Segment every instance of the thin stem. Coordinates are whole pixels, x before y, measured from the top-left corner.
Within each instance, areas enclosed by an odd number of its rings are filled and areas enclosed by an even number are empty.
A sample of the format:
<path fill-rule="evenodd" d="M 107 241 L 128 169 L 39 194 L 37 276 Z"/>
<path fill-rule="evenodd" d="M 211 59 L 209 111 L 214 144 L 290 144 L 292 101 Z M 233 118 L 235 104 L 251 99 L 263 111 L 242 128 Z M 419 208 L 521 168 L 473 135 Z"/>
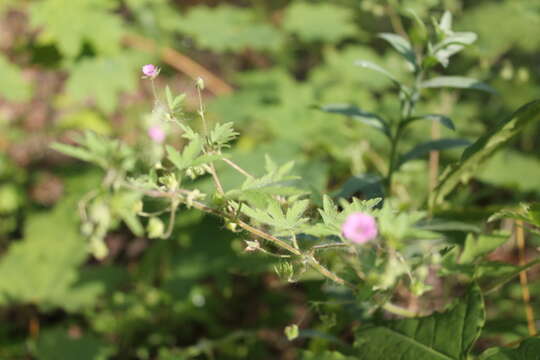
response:
<path fill-rule="evenodd" d="M 234 169 L 246 177 L 250 178 L 254 178 L 254 176 L 249 173 L 231 160 L 230 160 L 226 158 L 222 158 L 222 160 Z"/>
<path fill-rule="evenodd" d="M 383 305 L 382 306 L 383 309 L 389 312 L 400 316 L 407 317 L 415 317 L 419 315 L 417 313 L 398 306 L 388 302 Z"/>
<path fill-rule="evenodd" d="M 527 320 L 528 327 L 528 331 L 530 336 L 535 336 L 537 333 L 533 309 L 530 303 L 530 294 L 528 284 L 527 272 L 525 270 L 519 273 L 520 280 L 520 284 L 522 291 L 522 295 L 525 308 L 525 312 Z M 515 234 L 518 247 L 519 251 L 519 265 L 522 266 L 526 264 L 525 251 L 525 240 L 524 231 L 523 227 L 524 225 L 522 220 L 515 220 Z"/>
<path fill-rule="evenodd" d="M 207 148 L 209 141 L 208 142 L 209 136 L 209 132 L 208 125 L 206 119 L 203 105 L 201 87 L 196 85 L 199 101 L 199 112 L 198 112 L 203 124 L 205 143 L 203 147 L 204 153 L 209 153 Z M 209 171 L 212 177 L 216 187 L 219 194 L 224 195 L 224 190 L 213 163 L 209 163 L 208 166 Z"/>
<path fill-rule="evenodd" d="M 174 228 L 175 219 L 177 207 L 178 207 L 179 203 L 177 199 L 173 199 L 172 201 L 170 213 L 168 226 L 166 232 L 160 237 L 164 239 L 170 237 Z"/>
<path fill-rule="evenodd" d="M 350 245 L 345 243 L 330 243 L 328 244 L 323 244 L 314 246 L 310 249 L 315 250 L 324 250 L 332 248 L 341 247 L 350 247 Z"/>

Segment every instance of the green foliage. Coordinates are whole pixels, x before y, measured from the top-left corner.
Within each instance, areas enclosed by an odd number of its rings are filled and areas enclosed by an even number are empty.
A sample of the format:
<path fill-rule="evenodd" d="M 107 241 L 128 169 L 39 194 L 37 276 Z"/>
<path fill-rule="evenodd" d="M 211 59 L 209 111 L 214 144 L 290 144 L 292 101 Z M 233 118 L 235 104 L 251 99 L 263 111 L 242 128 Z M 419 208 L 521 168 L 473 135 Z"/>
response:
<path fill-rule="evenodd" d="M 32 87 L 28 82 L 24 80 L 23 76 L 19 68 L 7 60 L 4 56 L 0 56 L 0 68 L 2 69 L 0 77 L 0 81 L 3 85 L 0 89 L 0 95 L 4 98 L 9 101 L 23 102 L 29 100 L 32 95 Z"/>
<path fill-rule="evenodd" d="M 44 28 L 39 38 L 40 42 L 45 44 L 50 43 L 56 44 L 63 55 L 72 59 L 79 55 L 85 42 L 89 43 L 99 54 L 110 55 L 116 54 L 119 50 L 120 39 L 124 33 L 120 19 L 109 11 L 114 9 L 114 4 L 106 0 L 83 0 L 79 1 L 59 0 L 46 0 L 33 3 L 30 9 L 30 15 L 32 26 L 36 28 Z"/>
<path fill-rule="evenodd" d="M 466 359 L 474 343 L 479 336 L 485 320 L 485 313 L 482 295 L 477 287 L 473 287 L 463 300 L 444 313 L 436 313 L 427 317 L 390 321 L 375 326 L 371 326 L 359 329 L 356 333 L 356 339 L 357 355 L 359 359 L 374 360 L 412 359 L 421 360 L 433 360 L 437 359 L 446 360 L 462 360 Z"/>
<path fill-rule="evenodd" d="M 226 5 L 224 5 L 214 8 L 202 7 L 197 7 L 189 12 L 177 25 L 178 30 L 195 38 L 200 47 L 218 52 L 222 52 L 233 51 L 237 52 L 247 48 L 251 48 L 257 50 L 275 50 L 281 45 L 282 39 L 281 34 L 274 28 L 268 24 L 257 22 L 253 13 L 246 9 L 242 9 Z"/>
<path fill-rule="evenodd" d="M 495 151 L 503 146 L 510 140 L 529 123 L 539 118 L 540 114 L 540 101 L 534 101 L 521 107 L 509 117 L 501 121 L 485 135 L 480 138 L 474 143 L 465 149 L 459 162 L 448 167 L 440 177 L 439 184 L 431 196 L 430 201 L 431 206 L 441 202 L 459 183 L 468 179 L 481 163 L 491 156 Z"/>
<path fill-rule="evenodd" d="M 305 2 L 298 1 L 289 6 L 285 12 L 282 26 L 288 31 L 298 36 L 302 41 L 309 42 L 313 42 L 317 41 L 324 42 L 336 42 L 348 37 L 354 36 L 357 32 L 353 23 L 350 11 L 337 5 L 327 4 L 309 4 Z"/>
<path fill-rule="evenodd" d="M 523 341 L 518 347 L 514 349 L 502 348 L 494 348 L 486 350 L 479 358 L 479 360 L 520 360 L 531 359 L 531 360 L 540 358 L 540 338 L 531 338 Z"/>
<path fill-rule="evenodd" d="M 134 90 L 136 85 L 136 79 L 135 75 L 137 71 L 140 57 L 132 53 L 126 53 L 126 54 L 107 57 L 98 57 L 83 59 L 74 67 L 66 85 L 69 99 L 74 102 L 83 102 L 89 99 L 93 100 L 96 106 L 106 112 L 110 113 L 115 110 L 118 104 L 118 96 L 122 93 Z M 107 79 L 106 83 L 103 79 Z"/>

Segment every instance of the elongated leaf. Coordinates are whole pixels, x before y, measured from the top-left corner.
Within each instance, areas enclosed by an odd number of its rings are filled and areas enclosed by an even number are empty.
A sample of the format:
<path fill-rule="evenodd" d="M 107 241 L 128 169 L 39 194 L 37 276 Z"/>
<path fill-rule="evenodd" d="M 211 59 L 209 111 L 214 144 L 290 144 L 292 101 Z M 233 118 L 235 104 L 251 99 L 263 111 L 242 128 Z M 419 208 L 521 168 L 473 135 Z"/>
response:
<path fill-rule="evenodd" d="M 401 36 L 396 34 L 388 33 L 382 33 L 377 36 L 385 40 L 396 49 L 397 52 L 401 55 L 415 68 L 417 67 L 416 56 L 414 51 L 409 41 Z"/>
<path fill-rule="evenodd" d="M 485 314 L 482 296 L 479 288 L 475 284 L 463 299 L 452 308 L 442 313 L 436 313 L 426 317 L 389 321 L 377 326 L 372 326 L 361 329 L 356 333 L 358 351 L 356 356 L 361 360 L 461 360 L 465 359 L 475 341 L 478 337 L 485 320 Z"/>
<path fill-rule="evenodd" d="M 422 143 L 416 146 L 411 150 L 403 155 L 399 160 L 396 168 L 398 168 L 408 161 L 417 158 L 421 157 L 427 154 L 432 151 L 449 149 L 455 147 L 466 146 L 470 144 L 469 140 L 461 139 L 454 139 L 446 138 L 442 139 L 434 140 Z"/>
<path fill-rule="evenodd" d="M 481 163 L 498 149 L 506 144 L 530 122 L 540 119 L 540 100 L 536 100 L 525 105 L 520 108 L 509 117 L 501 121 L 488 133 L 480 138 L 474 143 L 466 148 L 459 162 L 451 165 L 444 171 L 440 178 L 439 184 L 435 190 L 430 194 L 430 206 L 432 207 L 439 203 L 462 181 L 467 180 Z"/>
<path fill-rule="evenodd" d="M 475 79 L 471 78 L 456 76 L 442 76 L 440 77 L 436 77 L 422 82 L 421 87 L 426 88 L 456 88 L 478 90 L 487 92 L 492 93 L 496 93 L 496 91 L 488 85 Z"/>
<path fill-rule="evenodd" d="M 341 104 L 331 104 L 329 105 L 321 106 L 316 108 L 326 112 L 338 114 L 350 117 L 361 122 L 365 124 L 373 127 L 383 132 L 385 135 L 390 136 L 389 126 L 385 120 L 379 116 L 373 113 L 367 112 L 353 105 Z"/>
<path fill-rule="evenodd" d="M 66 144 L 60 143 L 52 143 L 51 148 L 66 155 L 71 156 L 84 161 L 91 162 L 95 157 L 87 150 L 81 147 L 74 146 Z"/>
<path fill-rule="evenodd" d="M 491 348 L 486 350 L 479 358 L 479 360 L 540 360 L 540 337 L 533 337 L 525 340 L 520 344 L 518 348 L 511 349 L 507 348 Z"/>
<path fill-rule="evenodd" d="M 359 60 L 355 62 L 355 65 L 362 67 L 364 67 L 377 72 L 385 76 L 393 82 L 400 88 L 402 88 L 402 85 L 397 78 L 385 69 L 378 65 L 372 62 L 365 60 Z"/>
<path fill-rule="evenodd" d="M 474 275 L 485 293 L 495 290 L 514 278 L 521 272 L 526 270 L 540 263 L 540 258 L 529 262 L 521 266 L 500 262 L 482 262 L 477 267 Z"/>
<path fill-rule="evenodd" d="M 406 123 L 409 124 L 415 121 L 421 120 L 436 121 L 438 122 L 445 127 L 451 130 L 455 131 L 455 126 L 452 120 L 448 117 L 443 115 L 437 114 L 425 114 L 427 115 L 422 115 L 413 117 L 409 119 Z"/>
<path fill-rule="evenodd" d="M 471 234 L 466 238 L 463 252 L 460 258 L 460 263 L 468 263 L 474 261 L 475 259 L 485 255 L 491 252 L 509 240 L 510 236 L 509 235 L 497 234 L 487 235 L 481 234 L 477 237 Z"/>

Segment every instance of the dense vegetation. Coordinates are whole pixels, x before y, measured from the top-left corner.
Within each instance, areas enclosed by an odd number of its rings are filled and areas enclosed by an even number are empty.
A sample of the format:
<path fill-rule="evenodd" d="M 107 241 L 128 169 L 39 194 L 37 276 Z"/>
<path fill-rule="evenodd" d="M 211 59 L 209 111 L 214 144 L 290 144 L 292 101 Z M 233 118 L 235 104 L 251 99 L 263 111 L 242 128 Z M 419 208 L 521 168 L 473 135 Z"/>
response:
<path fill-rule="evenodd" d="M 63 0 L 5 0 L 0 3 L 0 293 L 0 359 L 319 359 L 337 360 L 540 359 L 538 328 L 540 220 L 540 159 L 536 150 L 540 144 L 540 37 L 532 35 L 540 25 L 540 6 L 531 0 L 300 1 Z"/>

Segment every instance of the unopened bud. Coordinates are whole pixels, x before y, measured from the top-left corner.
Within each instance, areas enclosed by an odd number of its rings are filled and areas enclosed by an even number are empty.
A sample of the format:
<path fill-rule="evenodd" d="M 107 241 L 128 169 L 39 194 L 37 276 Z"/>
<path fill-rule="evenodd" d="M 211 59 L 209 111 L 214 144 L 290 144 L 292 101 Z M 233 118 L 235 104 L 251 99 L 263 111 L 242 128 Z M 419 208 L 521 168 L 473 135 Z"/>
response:
<path fill-rule="evenodd" d="M 198 77 L 196 80 L 196 86 L 200 91 L 204 90 L 205 86 L 205 85 L 204 81 L 202 77 Z"/>

